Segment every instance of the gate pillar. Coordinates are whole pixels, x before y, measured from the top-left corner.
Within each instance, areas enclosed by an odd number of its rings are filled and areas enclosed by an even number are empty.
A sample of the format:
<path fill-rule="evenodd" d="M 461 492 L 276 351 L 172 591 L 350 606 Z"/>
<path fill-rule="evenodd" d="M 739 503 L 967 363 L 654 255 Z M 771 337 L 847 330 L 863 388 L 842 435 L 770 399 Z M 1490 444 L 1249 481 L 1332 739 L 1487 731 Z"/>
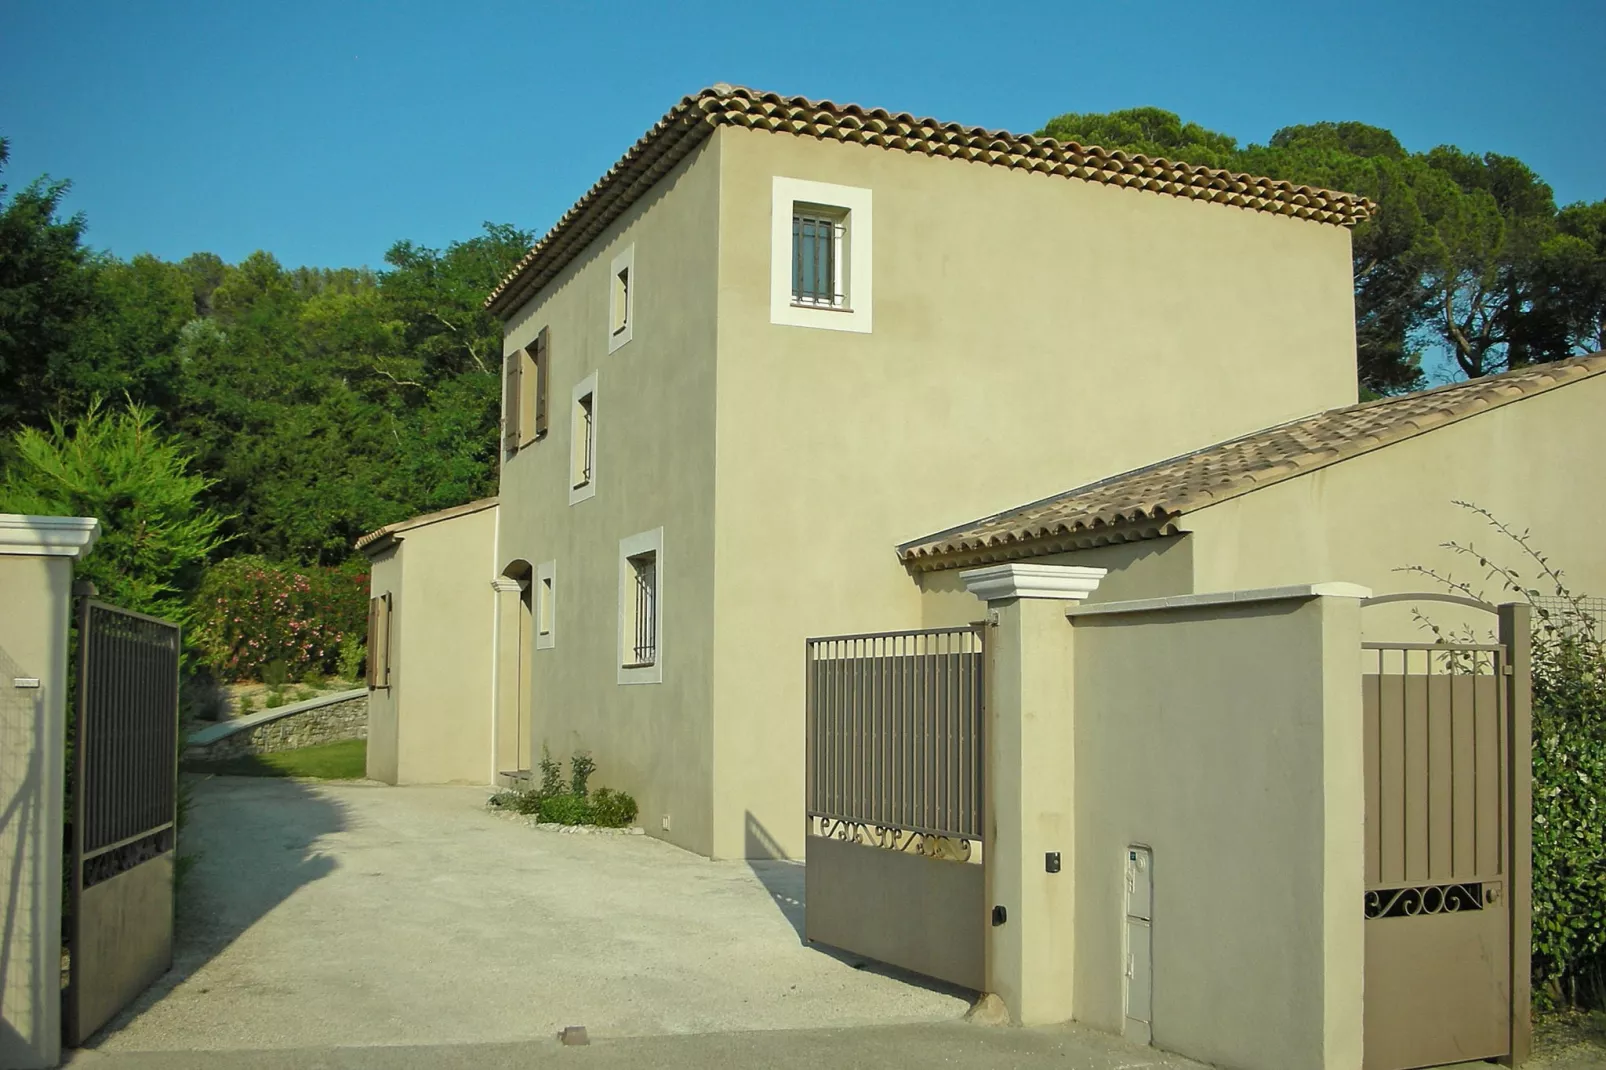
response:
<path fill-rule="evenodd" d="M 0 864 L 10 906 L 0 918 L 0 945 L 8 949 L 0 964 L 0 1067 L 51 1068 L 59 1062 L 61 1036 L 60 1007 L 65 742 L 68 638 L 72 609 L 72 561 L 91 549 L 100 531 L 94 518 L 46 517 L 0 514 L 0 639 L 0 815 Z"/>
<path fill-rule="evenodd" d="M 1063 565 L 1004 564 L 963 572 L 968 591 L 987 602 L 989 628 L 986 669 L 983 858 L 990 916 L 986 949 L 987 989 L 1001 998 L 1015 1021 L 1024 1025 L 1050 1024 L 1072 1018 L 1075 924 L 1073 774 L 1074 767 L 1073 632 L 1066 622 L 1062 602 L 1083 600 L 1096 589 L 1106 569 Z"/>

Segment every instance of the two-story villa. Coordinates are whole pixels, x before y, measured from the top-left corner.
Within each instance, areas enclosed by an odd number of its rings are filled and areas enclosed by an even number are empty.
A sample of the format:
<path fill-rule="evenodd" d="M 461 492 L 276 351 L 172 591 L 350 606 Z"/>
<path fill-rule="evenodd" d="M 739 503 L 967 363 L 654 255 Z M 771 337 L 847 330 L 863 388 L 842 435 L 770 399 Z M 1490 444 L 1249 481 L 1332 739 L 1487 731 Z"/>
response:
<path fill-rule="evenodd" d="M 634 793 L 649 832 L 714 857 L 797 855 L 803 844 L 805 637 L 962 623 L 983 611 L 956 571 L 971 564 L 1043 556 L 1112 569 L 1095 601 L 1327 579 L 1419 590 L 1400 569 L 1482 523 L 1450 504 L 1471 497 L 1544 536 L 1552 553 L 1581 563 L 1580 589 L 1600 588 L 1586 529 L 1570 522 L 1565 467 L 1529 474 L 1511 465 L 1511 435 L 1582 433 L 1606 368 L 1600 357 L 1356 407 L 1350 228 L 1372 209 L 1355 196 L 1092 148 L 720 85 L 682 100 L 565 214 L 487 300 L 505 323 L 505 409 L 500 499 L 413 520 L 368 536 L 383 631 L 371 716 L 371 774 L 388 781 L 489 780 L 585 749 L 598 761 L 597 781 Z M 453 666 L 445 692 L 424 658 Z M 1551 387 L 1593 380 L 1562 400 Z"/>
<path fill-rule="evenodd" d="M 528 770 L 543 743 L 557 755 L 589 749 L 604 780 L 635 792 L 648 828 L 695 851 L 723 857 L 798 851 L 803 837 L 803 638 L 814 634 L 920 625 L 922 594 L 894 548 L 930 531 L 1356 398 L 1349 230 L 1369 206 L 1357 197 L 1036 139 L 719 85 L 678 103 L 561 220 L 488 300 L 505 325 L 508 394 L 496 545 L 499 574 L 531 589 L 525 651 L 503 661 L 499 767 Z"/>

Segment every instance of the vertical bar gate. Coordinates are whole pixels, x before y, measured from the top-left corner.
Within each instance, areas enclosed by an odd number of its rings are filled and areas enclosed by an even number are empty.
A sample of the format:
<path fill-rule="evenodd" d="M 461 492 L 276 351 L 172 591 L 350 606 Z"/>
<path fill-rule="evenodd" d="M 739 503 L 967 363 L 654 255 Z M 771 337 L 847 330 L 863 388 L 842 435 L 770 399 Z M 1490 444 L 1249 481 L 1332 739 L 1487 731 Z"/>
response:
<path fill-rule="evenodd" d="M 67 1044 L 80 1045 L 172 965 L 173 890 L 177 787 L 179 628 L 173 623 L 83 598 L 80 603 L 77 693 L 71 791 L 69 973 L 64 1020 Z"/>

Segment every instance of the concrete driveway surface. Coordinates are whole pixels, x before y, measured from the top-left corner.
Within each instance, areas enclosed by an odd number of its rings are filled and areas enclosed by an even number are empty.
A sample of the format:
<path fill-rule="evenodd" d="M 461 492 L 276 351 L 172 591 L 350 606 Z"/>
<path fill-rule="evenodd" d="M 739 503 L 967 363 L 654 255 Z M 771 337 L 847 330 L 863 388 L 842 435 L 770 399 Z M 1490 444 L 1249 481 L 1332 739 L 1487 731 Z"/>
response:
<path fill-rule="evenodd" d="M 593 1039 L 949 1021 L 966 1011 L 967 993 L 901 976 L 800 942 L 802 867 L 791 863 L 712 862 L 648 837 L 570 835 L 541 831 L 484 811 L 485 790 L 218 777 L 199 780 L 180 852 L 197 856 L 181 890 L 175 969 L 90 1042 L 100 1052 L 163 1052 L 504 1043 L 550 1038 L 567 1025 L 584 1025 Z"/>

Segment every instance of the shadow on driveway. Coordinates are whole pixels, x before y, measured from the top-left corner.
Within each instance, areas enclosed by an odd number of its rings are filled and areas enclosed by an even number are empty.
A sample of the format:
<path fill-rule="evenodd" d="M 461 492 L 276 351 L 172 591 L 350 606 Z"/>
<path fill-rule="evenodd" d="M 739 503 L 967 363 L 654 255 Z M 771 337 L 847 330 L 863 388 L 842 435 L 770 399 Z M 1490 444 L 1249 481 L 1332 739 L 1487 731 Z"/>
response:
<path fill-rule="evenodd" d="M 319 838 L 347 829 L 346 808 L 307 783 L 283 779 L 181 773 L 193 794 L 177 849 L 183 868 L 176 894 L 174 967 L 84 1044 L 93 1049 L 116 1034 L 229 947 L 254 924 L 305 885 L 329 875 L 338 866 L 333 857 L 318 850 Z"/>

